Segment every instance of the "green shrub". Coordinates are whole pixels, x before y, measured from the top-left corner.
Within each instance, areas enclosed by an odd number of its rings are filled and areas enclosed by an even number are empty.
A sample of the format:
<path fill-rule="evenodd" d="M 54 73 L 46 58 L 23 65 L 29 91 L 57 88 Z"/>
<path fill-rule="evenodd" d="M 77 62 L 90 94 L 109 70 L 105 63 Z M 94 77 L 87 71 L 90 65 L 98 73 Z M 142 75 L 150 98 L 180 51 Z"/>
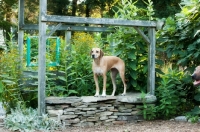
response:
<path fill-rule="evenodd" d="M 193 106 L 187 102 L 190 102 L 190 99 L 187 98 L 189 89 L 187 89 L 188 86 L 186 85 L 190 85 L 188 81 L 190 76 L 182 71 L 177 70 L 173 70 L 169 68 L 166 74 L 161 75 L 161 81 L 159 82 L 159 86 L 156 88 L 155 95 L 157 97 L 157 101 L 155 105 L 155 106 L 150 105 L 146 104 L 145 99 L 143 102 L 143 108 L 142 113 L 144 118 L 147 119 L 157 119 L 155 118 L 164 119 L 169 119 L 177 115 L 181 115 L 186 113 L 188 109 L 189 109 Z"/>
<path fill-rule="evenodd" d="M 145 120 L 151 120 L 155 119 L 157 115 L 156 116 L 156 112 L 157 112 L 154 104 L 147 104 L 146 101 L 145 97 L 146 95 L 147 94 L 143 93 L 142 92 L 141 97 L 143 105 L 142 107 L 141 105 L 141 113 L 143 116 Z"/>
<path fill-rule="evenodd" d="M 167 119 L 179 114 L 183 114 L 184 110 L 183 112 L 184 104 L 186 103 L 186 99 L 187 89 L 185 89 L 185 86 L 186 82 L 183 82 L 187 79 L 188 75 L 181 71 L 176 70 L 168 69 L 168 73 L 165 74 L 161 76 L 161 81 L 158 83 L 160 84 L 158 88 L 156 90 L 156 96 L 158 100 L 157 105 L 157 111 L 158 117 L 163 118 L 167 118 Z"/>
<path fill-rule="evenodd" d="M 193 102 L 194 102 L 192 107 L 193 107 L 190 111 L 186 113 L 188 120 L 190 120 L 192 122 L 197 122 L 200 117 L 200 92 L 199 88 L 200 87 L 196 88 L 194 96 L 195 97 L 191 97 L 195 99 L 194 100 Z"/>
<path fill-rule="evenodd" d="M 126 65 L 126 70 L 127 90 L 130 91 L 141 91 L 145 93 L 147 92 L 147 82 L 143 80 L 147 80 L 148 64 L 148 45 L 137 31 L 132 27 L 127 27 L 119 26 L 116 31 L 112 34 L 111 35 L 112 39 L 116 41 L 115 45 L 114 50 L 115 55 L 118 56 L 124 60 Z M 149 1 L 144 3 L 147 5 L 147 9 L 142 8 L 138 8 L 136 5 L 137 1 L 135 2 L 127 0 L 122 0 L 122 2 L 117 8 L 115 12 L 115 16 L 114 17 L 118 19 L 133 20 L 152 20 L 154 12 L 152 6 L 152 0 L 147 0 Z M 147 35 L 146 33 L 147 29 L 143 28 L 140 29 Z"/>

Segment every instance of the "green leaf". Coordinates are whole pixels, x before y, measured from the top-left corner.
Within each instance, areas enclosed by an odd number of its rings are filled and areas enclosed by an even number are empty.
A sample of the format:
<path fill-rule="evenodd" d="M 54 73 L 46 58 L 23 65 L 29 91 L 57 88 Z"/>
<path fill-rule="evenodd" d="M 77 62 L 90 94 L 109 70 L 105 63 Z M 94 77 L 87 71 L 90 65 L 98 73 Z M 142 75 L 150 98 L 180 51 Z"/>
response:
<path fill-rule="evenodd" d="M 129 52 L 128 54 L 128 58 L 135 60 L 136 58 L 136 56 L 134 52 Z"/>
<path fill-rule="evenodd" d="M 12 85 L 17 84 L 13 81 L 9 80 L 2 80 L 2 82 L 6 83 L 8 85 Z"/>
<path fill-rule="evenodd" d="M 136 87 L 137 86 L 137 82 L 133 80 L 132 79 L 131 83 L 133 87 Z"/>
<path fill-rule="evenodd" d="M 196 115 L 200 114 L 200 108 L 197 106 L 195 106 L 194 109 L 191 110 L 191 114 L 192 113 Z"/>
<path fill-rule="evenodd" d="M 196 101 L 200 101 L 200 94 L 198 94 L 194 96 L 194 98 Z"/>
<path fill-rule="evenodd" d="M 129 63 L 129 67 L 133 70 L 136 71 L 137 70 L 136 63 L 134 61 L 130 61 Z"/>
<path fill-rule="evenodd" d="M 137 79 L 137 72 L 131 71 L 130 73 L 131 77 L 135 80 Z"/>
<path fill-rule="evenodd" d="M 58 86 L 55 88 L 59 91 L 66 91 L 66 89 L 60 86 Z"/>
<path fill-rule="evenodd" d="M 144 66 L 143 69 L 143 73 L 147 73 L 148 67 L 149 66 Z"/>
<path fill-rule="evenodd" d="M 58 80 L 59 79 L 63 81 L 66 81 L 66 78 L 62 76 L 58 76 Z"/>
<path fill-rule="evenodd" d="M 122 50 L 119 50 L 115 52 L 115 56 L 120 56 L 118 55 L 122 54 Z"/>
<path fill-rule="evenodd" d="M 68 92 L 68 96 L 71 94 L 77 94 L 79 93 L 75 90 L 69 90 Z"/>
<path fill-rule="evenodd" d="M 0 93 L 3 93 L 4 86 L 2 82 L 0 80 Z"/>

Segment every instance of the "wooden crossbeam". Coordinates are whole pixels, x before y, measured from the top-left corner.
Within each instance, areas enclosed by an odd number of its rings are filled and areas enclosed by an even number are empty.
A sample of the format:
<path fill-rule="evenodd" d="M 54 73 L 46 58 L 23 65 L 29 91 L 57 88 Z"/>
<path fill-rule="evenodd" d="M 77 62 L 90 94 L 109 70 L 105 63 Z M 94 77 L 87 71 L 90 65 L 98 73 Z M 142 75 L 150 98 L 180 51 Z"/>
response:
<path fill-rule="evenodd" d="M 150 21 L 134 20 L 126 20 L 118 19 L 102 18 L 89 18 L 69 16 L 65 16 L 51 15 L 43 15 L 41 19 L 42 22 L 61 22 L 75 24 L 89 24 L 104 25 L 121 26 L 129 26 L 146 27 L 156 27 L 157 23 L 154 21 Z"/>
<path fill-rule="evenodd" d="M 107 27 L 97 27 L 97 26 L 95 27 L 83 26 L 67 25 L 61 25 L 57 30 L 77 31 L 81 31 L 96 32 L 110 32 L 114 31 L 114 29 Z M 37 24 L 25 24 L 19 27 L 21 28 L 19 29 L 24 30 L 39 30 L 39 25 Z M 48 25 L 47 28 L 49 30 L 53 29 L 55 27 L 52 25 Z"/>

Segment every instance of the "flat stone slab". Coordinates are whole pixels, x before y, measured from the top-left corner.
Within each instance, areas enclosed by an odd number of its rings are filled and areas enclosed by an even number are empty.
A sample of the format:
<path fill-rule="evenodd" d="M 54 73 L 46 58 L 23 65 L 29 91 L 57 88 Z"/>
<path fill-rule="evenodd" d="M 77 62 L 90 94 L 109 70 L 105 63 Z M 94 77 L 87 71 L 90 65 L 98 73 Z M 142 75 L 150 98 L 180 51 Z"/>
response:
<path fill-rule="evenodd" d="M 116 102 L 117 101 L 127 103 L 143 103 L 143 98 L 141 97 L 141 93 L 128 93 L 124 96 L 119 96 L 121 95 L 117 96 Z M 156 102 L 157 99 L 156 96 L 148 94 L 146 94 L 144 98 L 147 104 L 148 103 L 152 103 Z"/>
<path fill-rule="evenodd" d="M 45 101 L 46 101 L 47 104 L 70 104 L 78 102 L 81 102 L 83 100 L 79 97 L 47 97 Z"/>
<path fill-rule="evenodd" d="M 74 97 L 47 97 L 46 99 L 46 103 L 49 104 L 70 104 L 78 102 L 90 103 L 94 103 L 104 101 L 110 101 L 114 100 L 118 102 L 129 103 L 143 103 L 143 99 L 144 101 L 145 99 L 146 103 L 152 103 L 156 102 L 157 99 L 156 98 L 154 95 L 146 94 L 144 98 L 141 97 L 141 93 L 128 93 L 124 96 L 119 95 L 117 96 L 109 96 L 103 97 L 99 96 L 99 97 L 90 96 Z"/>
<path fill-rule="evenodd" d="M 108 96 L 104 97 L 98 96 L 100 97 L 88 96 L 82 96 L 81 98 L 83 102 L 88 103 L 97 102 L 111 100 L 115 100 L 118 98 L 115 96 Z"/>

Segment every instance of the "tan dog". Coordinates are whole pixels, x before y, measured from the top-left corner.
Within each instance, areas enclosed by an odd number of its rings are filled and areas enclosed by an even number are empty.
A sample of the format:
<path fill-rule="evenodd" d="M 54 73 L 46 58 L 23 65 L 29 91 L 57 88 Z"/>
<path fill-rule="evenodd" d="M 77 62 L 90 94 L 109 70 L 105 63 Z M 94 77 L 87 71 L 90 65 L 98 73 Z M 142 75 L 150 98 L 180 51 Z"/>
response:
<path fill-rule="evenodd" d="M 107 78 L 106 74 L 110 69 L 111 73 L 111 77 L 113 86 L 113 91 L 111 96 L 113 96 L 115 95 L 116 87 L 116 83 L 115 81 L 117 73 L 119 72 L 119 74 L 123 82 L 124 88 L 124 92 L 121 94 L 124 95 L 126 94 L 126 87 L 124 73 L 125 75 L 125 66 L 124 62 L 120 58 L 113 56 L 104 56 L 104 54 L 100 48 L 93 48 L 91 51 L 91 56 L 93 59 L 92 67 L 94 78 L 95 83 L 96 87 L 96 94 L 94 95 L 95 97 L 99 96 L 99 91 L 98 76 L 101 75 L 103 76 L 103 87 L 102 96 L 106 96 L 106 82 Z"/>
<path fill-rule="evenodd" d="M 195 86 L 199 86 L 200 84 L 200 66 L 197 66 L 195 69 L 194 73 L 191 75 L 192 79 L 194 80 L 193 85 Z"/>

